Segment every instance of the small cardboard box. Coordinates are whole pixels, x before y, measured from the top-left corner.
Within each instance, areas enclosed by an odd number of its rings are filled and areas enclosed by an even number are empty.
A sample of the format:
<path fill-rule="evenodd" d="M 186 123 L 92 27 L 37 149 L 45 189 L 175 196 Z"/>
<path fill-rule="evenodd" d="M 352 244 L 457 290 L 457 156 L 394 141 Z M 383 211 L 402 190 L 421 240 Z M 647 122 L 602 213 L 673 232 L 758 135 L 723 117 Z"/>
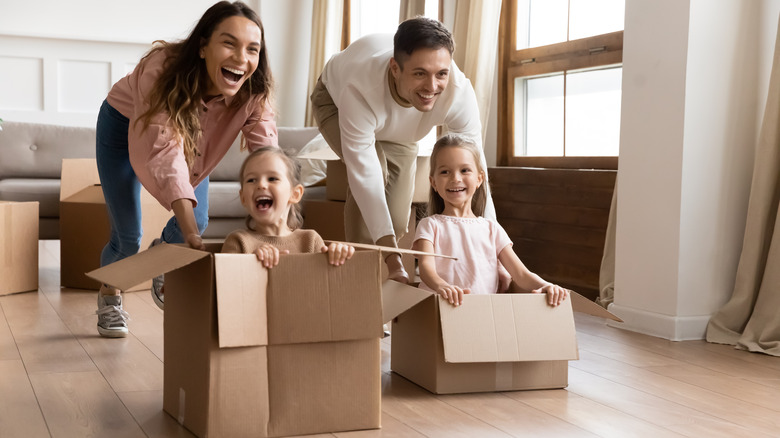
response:
<path fill-rule="evenodd" d="M 381 391 L 380 342 L 383 321 L 380 280 L 380 252 L 359 250 L 345 265 L 337 267 L 328 264 L 326 254 L 300 254 L 284 255 L 277 266 L 269 270 L 262 268 L 253 254 L 222 254 L 199 251 L 176 245 L 158 245 L 143 252 L 90 273 L 93 278 L 124 290 L 139 280 L 166 273 L 166 305 L 164 327 L 164 410 L 198 436 L 267 437 L 379 428 L 381 416 Z"/>
<path fill-rule="evenodd" d="M 346 201 L 346 197 L 348 186 L 348 181 L 345 163 L 329 148 L 301 155 L 297 158 L 308 159 L 320 159 L 326 161 L 326 199 L 334 201 Z M 430 185 L 429 183 L 430 155 L 418 155 L 417 160 L 415 178 L 415 187 L 412 200 L 413 203 L 427 203 L 429 199 L 429 193 Z"/>
<path fill-rule="evenodd" d="M 461 306 L 455 307 L 440 297 L 425 291 L 396 283 L 392 285 L 403 293 L 428 295 L 421 302 L 395 318 L 392 325 L 391 370 L 436 394 L 565 388 L 568 384 L 568 361 L 578 359 L 573 310 L 613 319 L 618 318 L 596 304 L 573 292 L 570 299 L 555 308 L 546 304 L 546 295 L 525 293 L 478 295 L 466 295 Z"/>
<path fill-rule="evenodd" d="M 18 202 L 0 201 L 0 253 L 0 296 L 18 292 L 34 291 L 38 289 L 38 250 L 39 202 Z"/>
<path fill-rule="evenodd" d="M 109 238 L 110 226 L 95 159 L 64 159 L 62 167 L 60 202 L 60 227 L 61 287 L 85 289 L 99 289 L 100 283 L 88 278 L 85 273 L 100 267 L 100 255 Z M 143 237 L 141 243 L 141 249 L 148 247 L 154 238 L 158 237 L 172 214 L 159 204 L 143 187 L 141 193 Z M 151 281 L 136 286 L 133 290 L 147 289 L 151 288 Z"/>

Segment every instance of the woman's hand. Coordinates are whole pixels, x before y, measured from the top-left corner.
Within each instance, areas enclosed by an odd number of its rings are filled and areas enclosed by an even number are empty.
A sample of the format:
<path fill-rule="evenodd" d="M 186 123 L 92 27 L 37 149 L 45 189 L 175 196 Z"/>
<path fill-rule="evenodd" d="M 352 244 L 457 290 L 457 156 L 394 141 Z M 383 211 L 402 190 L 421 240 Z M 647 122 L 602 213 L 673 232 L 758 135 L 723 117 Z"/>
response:
<path fill-rule="evenodd" d="M 533 290 L 533 293 L 547 293 L 547 300 L 549 305 L 554 307 L 560 304 L 570 295 L 568 290 L 557 285 L 550 283 L 545 284 L 545 285 Z"/>
<path fill-rule="evenodd" d="M 455 306 L 460 306 L 463 302 L 463 295 L 470 293 L 470 289 L 462 289 L 461 287 L 448 284 L 444 283 L 436 288 L 436 293 L 444 298 L 451 304 Z"/>
<path fill-rule="evenodd" d="M 350 259 L 353 255 L 355 251 L 354 247 L 345 243 L 339 242 L 332 242 L 327 246 L 323 246 L 321 250 L 324 253 L 328 253 L 329 263 L 335 266 L 339 266 L 344 264 L 346 260 Z"/>
<path fill-rule="evenodd" d="M 186 241 L 189 246 L 194 249 L 205 251 L 205 246 L 203 243 L 202 237 L 196 233 L 192 233 L 187 236 Z"/>
<path fill-rule="evenodd" d="M 285 250 L 281 251 L 277 248 L 272 245 L 268 244 L 264 244 L 254 251 L 257 258 L 262 264 L 266 268 L 270 269 L 277 265 L 278 265 L 280 256 L 282 254 L 289 254 L 289 250 Z"/>

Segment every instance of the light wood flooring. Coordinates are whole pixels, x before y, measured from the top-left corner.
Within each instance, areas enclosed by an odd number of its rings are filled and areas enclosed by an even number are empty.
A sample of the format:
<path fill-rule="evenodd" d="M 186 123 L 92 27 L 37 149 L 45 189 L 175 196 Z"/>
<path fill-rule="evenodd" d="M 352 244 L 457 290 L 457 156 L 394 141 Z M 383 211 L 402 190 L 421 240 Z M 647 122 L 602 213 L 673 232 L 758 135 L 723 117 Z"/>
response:
<path fill-rule="evenodd" d="M 581 360 L 569 362 L 569 388 L 561 390 L 435 396 L 389 371 L 390 339 L 383 340 L 382 429 L 322 435 L 344 437 L 654 437 L 780 437 L 780 358 L 738 351 L 730 347 L 697 341 L 677 343 L 607 327 L 601 319 L 577 314 L 576 320 Z M 59 241 L 40 241 L 40 291 L 0 297 L 0 437 L 182 437 L 193 436 L 162 411 L 163 369 L 163 312 L 156 308 L 147 291 L 125 294 L 125 307 L 131 316 L 129 338 L 103 339 L 96 333 L 96 292 L 59 289 Z"/>

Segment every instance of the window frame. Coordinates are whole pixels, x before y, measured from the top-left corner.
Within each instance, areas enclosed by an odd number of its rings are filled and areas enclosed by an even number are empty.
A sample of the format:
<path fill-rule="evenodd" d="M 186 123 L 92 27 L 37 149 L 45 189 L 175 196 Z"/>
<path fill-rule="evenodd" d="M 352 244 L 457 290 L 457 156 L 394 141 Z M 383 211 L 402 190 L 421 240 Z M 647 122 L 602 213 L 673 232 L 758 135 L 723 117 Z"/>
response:
<path fill-rule="evenodd" d="M 499 34 L 498 133 L 497 162 L 499 166 L 532 167 L 617 169 L 618 157 L 585 157 L 581 156 L 563 157 L 514 156 L 514 140 L 515 136 L 514 117 L 515 78 L 532 77 L 560 73 L 564 73 L 622 65 L 623 31 L 619 31 L 560 43 L 526 49 L 516 50 L 516 32 L 517 0 L 507 0 L 503 2 L 500 21 Z"/>

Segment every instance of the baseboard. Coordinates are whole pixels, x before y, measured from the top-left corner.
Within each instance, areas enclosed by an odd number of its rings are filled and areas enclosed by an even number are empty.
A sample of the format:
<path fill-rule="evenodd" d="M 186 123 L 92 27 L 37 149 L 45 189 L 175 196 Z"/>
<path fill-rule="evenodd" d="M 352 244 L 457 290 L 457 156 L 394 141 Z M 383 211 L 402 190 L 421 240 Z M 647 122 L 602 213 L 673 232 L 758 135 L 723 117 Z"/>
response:
<path fill-rule="evenodd" d="M 609 311 L 623 319 L 623 323 L 608 321 L 608 326 L 627 330 L 675 341 L 700 340 L 705 338 L 706 327 L 712 315 L 696 316 L 671 316 L 620 305 L 613 303 L 608 306 Z"/>

